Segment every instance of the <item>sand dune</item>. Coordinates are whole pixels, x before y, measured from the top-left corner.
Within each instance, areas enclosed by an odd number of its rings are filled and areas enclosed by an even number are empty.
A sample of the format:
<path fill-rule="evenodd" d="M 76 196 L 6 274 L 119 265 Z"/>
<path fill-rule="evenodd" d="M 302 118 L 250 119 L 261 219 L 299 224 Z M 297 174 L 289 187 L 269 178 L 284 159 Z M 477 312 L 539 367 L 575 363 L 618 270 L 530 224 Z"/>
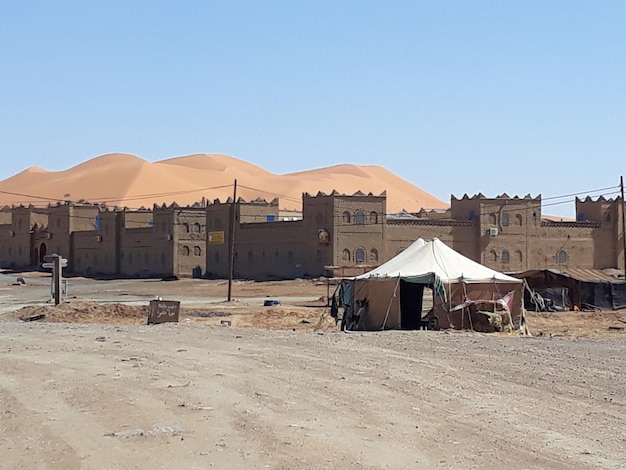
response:
<path fill-rule="evenodd" d="M 193 204 L 205 197 L 209 202 L 218 199 L 223 201 L 232 195 L 233 180 L 238 180 L 238 196 L 248 200 L 259 198 L 270 200 L 278 196 L 282 209 L 297 210 L 301 209 L 301 196 L 304 191 L 315 195 L 319 191 L 329 193 L 335 190 L 346 195 L 359 191 L 376 194 L 387 192 L 387 211 L 394 212 L 404 209 L 417 212 L 420 208 L 445 208 L 449 205 L 380 166 L 345 164 L 281 175 L 274 174 L 260 167 L 236 158 L 219 154 L 200 154 L 171 158 L 152 163 L 134 155 L 116 153 L 99 156 L 64 171 L 47 171 L 38 167 L 32 167 L 0 182 L 0 205 L 25 204 L 44 205 L 50 202 L 69 200 L 76 201 L 80 200 L 135 208 L 175 202 L 181 205 Z"/>

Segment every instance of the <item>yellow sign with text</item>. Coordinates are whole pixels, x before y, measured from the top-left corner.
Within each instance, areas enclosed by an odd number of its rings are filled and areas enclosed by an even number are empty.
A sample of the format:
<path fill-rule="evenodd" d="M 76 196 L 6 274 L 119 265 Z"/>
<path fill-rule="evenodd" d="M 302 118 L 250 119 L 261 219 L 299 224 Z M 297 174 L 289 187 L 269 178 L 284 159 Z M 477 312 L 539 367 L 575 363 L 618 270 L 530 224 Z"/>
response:
<path fill-rule="evenodd" d="M 217 231 L 215 232 L 209 232 L 208 235 L 208 240 L 209 244 L 224 244 L 224 231 Z"/>

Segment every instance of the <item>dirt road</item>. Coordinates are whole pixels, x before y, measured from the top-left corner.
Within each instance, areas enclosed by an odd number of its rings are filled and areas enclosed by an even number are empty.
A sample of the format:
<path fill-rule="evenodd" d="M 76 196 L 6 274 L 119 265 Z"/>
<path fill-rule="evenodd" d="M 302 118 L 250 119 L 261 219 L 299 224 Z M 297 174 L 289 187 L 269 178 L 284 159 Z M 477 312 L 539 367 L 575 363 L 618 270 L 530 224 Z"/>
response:
<path fill-rule="evenodd" d="M 154 325 L 106 325 L 1 321 L 0 330 L 0 468 L 177 468 L 271 469 L 460 468 L 592 468 L 615 469 L 626 467 L 626 343 L 621 339 L 506 338 L 479 334 L 434 332 L 341 333 L 220 327 L 190 323 Z"/>
<path fill-rule="evenodd" d="M 338 333 L 328 318 L 316 332 L 327 286 L 311 281 L 264 283 L 237 282 L 234 287 L 235 302 L 225 303 L 225 282 L 187 280 L 164 282 L 147 280 L 99 281 L 71 278 L 69 303 L 56 307 L 49 306 L 49 278 L 35 272 L 22 284 L 13 286 L 13 278 L 4 274 L 0 288 L 0 469 L 126 469 L 131 468 L 200 469 L 337 469 L 526 468 L 531 469 L 626 468 L 626 332 L 626 312 L 531 315 L 528 322 L 536 337 L 499 336 L 464 332 L 414 332 Z M 183 311 L 180 324 L 145 325 L 146 303 L 156 295 L 181 300 Z M 46 313 L 44 322 L 19 322 L 20 312 Z M 265 296 L 282 299 L 282 305 L 262 308 Z M 225 317 L 232 326 L 220 326 Z"/>

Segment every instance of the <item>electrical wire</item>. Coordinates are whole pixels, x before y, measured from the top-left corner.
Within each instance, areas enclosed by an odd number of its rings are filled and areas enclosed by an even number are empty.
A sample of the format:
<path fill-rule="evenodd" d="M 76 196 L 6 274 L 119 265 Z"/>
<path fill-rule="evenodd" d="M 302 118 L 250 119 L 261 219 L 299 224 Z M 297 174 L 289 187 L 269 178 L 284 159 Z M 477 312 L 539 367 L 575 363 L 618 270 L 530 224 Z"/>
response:
<path fill-rule="evenodd" d="M 558 199 L 583 195 L 599 197 L 607 197 L 619 195 L 619 185 L 578 192 L 541 198 L 537 207 L 551 207 L 566 204 L 571 204 L 572 200 L 564 201 L 558 201 Z M 124 198 L 123 201 L 133 201 L 186 194 L 203 191 L 207 191 L 226 188 L 232 185 L 220 185 L 197 189 L 145 194 Z M 4 194 L 31 198 L 51 202 L 67 202 L 75 204 L 79 204 L 84 200 L 74 201 L 67 199 L 57 199 L 43 196 L 0 190 L 0 194 Z M 294 202 L 300 203 L 302 201 L 292 197 L 244 185 L 239 187 L 252 191 L 274 195 L 274 196 Z M 109 196 L 101 199 L 98 205 L 120 200 L 119 196 Z M 504 208 L 498 211 L 499 214 L 518 212 L 523 208 L 518 207 L 508 209 Z M 375 224 L 381 224 L 386 223 L 387 217 L 399 214 L 388 212 L 384 214 L 384 219 Z M 124 206 L 125 208 L 138 211 L 143 210 L 151 211 L 151 209 L 143 207 L 132 207 Z M 434 209 L 421 208 L 423 209 L 419 212 L 423 211 L 427 212 Z M 514 201 L 524 201 L 524 198 L 518 198 Z M 256 216 L 261 220 L 265 219 L 265 216 Z M 418 213 L 407 212 L 409 214 L 414 215 Z M 544 201 L 553 201 L 555 202 L 544 203 Z M 497 200 L 499 198 L 485 198 Z M 27 203 L 32 202 L 28 200 L 23 202 Z M 444 219 L 430 219 L 433 220 L 446 220 Z M 413 219 L 406 219 L 409 222 Z M 78 219 L 82 216 L 76 216 Z"/>

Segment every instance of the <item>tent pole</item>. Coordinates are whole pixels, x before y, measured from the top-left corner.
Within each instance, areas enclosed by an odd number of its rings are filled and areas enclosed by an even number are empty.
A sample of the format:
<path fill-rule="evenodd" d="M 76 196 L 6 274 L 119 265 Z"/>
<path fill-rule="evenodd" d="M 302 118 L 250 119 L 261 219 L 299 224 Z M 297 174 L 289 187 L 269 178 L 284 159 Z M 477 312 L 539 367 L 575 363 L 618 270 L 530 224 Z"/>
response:
<path fill-rule="evenodd" d="M 400 279 L 398 276 L 398 280 L 394 289 L 394 291 L 389 303 L 386 313 L 383 323 L 382 328 L 380 329 L 384 330 L 386 325 L 387 320 L 390 312 L 390 310 L 393 300 L 396 296 L 397 289 L 399 285 Z"/>
<path fill-rule="evenodd" d="M 466 284 L 463 278 L 461 278 L 461 282 L 463 287 L 464 297 L 463 301 L 465 302 L 468 298 L 467 293 Z M 474 331 L 471 316 L 471 309 L 467 306 L 468 319 L 470 327 L 471 330 Z M 466 310 L 465 306 L 462 311 L 462 312 Z M 461 317 L 463 318 L 463 314 Z M 463 329 L 463 325 L 462 323 L 462 327 Z"/>

